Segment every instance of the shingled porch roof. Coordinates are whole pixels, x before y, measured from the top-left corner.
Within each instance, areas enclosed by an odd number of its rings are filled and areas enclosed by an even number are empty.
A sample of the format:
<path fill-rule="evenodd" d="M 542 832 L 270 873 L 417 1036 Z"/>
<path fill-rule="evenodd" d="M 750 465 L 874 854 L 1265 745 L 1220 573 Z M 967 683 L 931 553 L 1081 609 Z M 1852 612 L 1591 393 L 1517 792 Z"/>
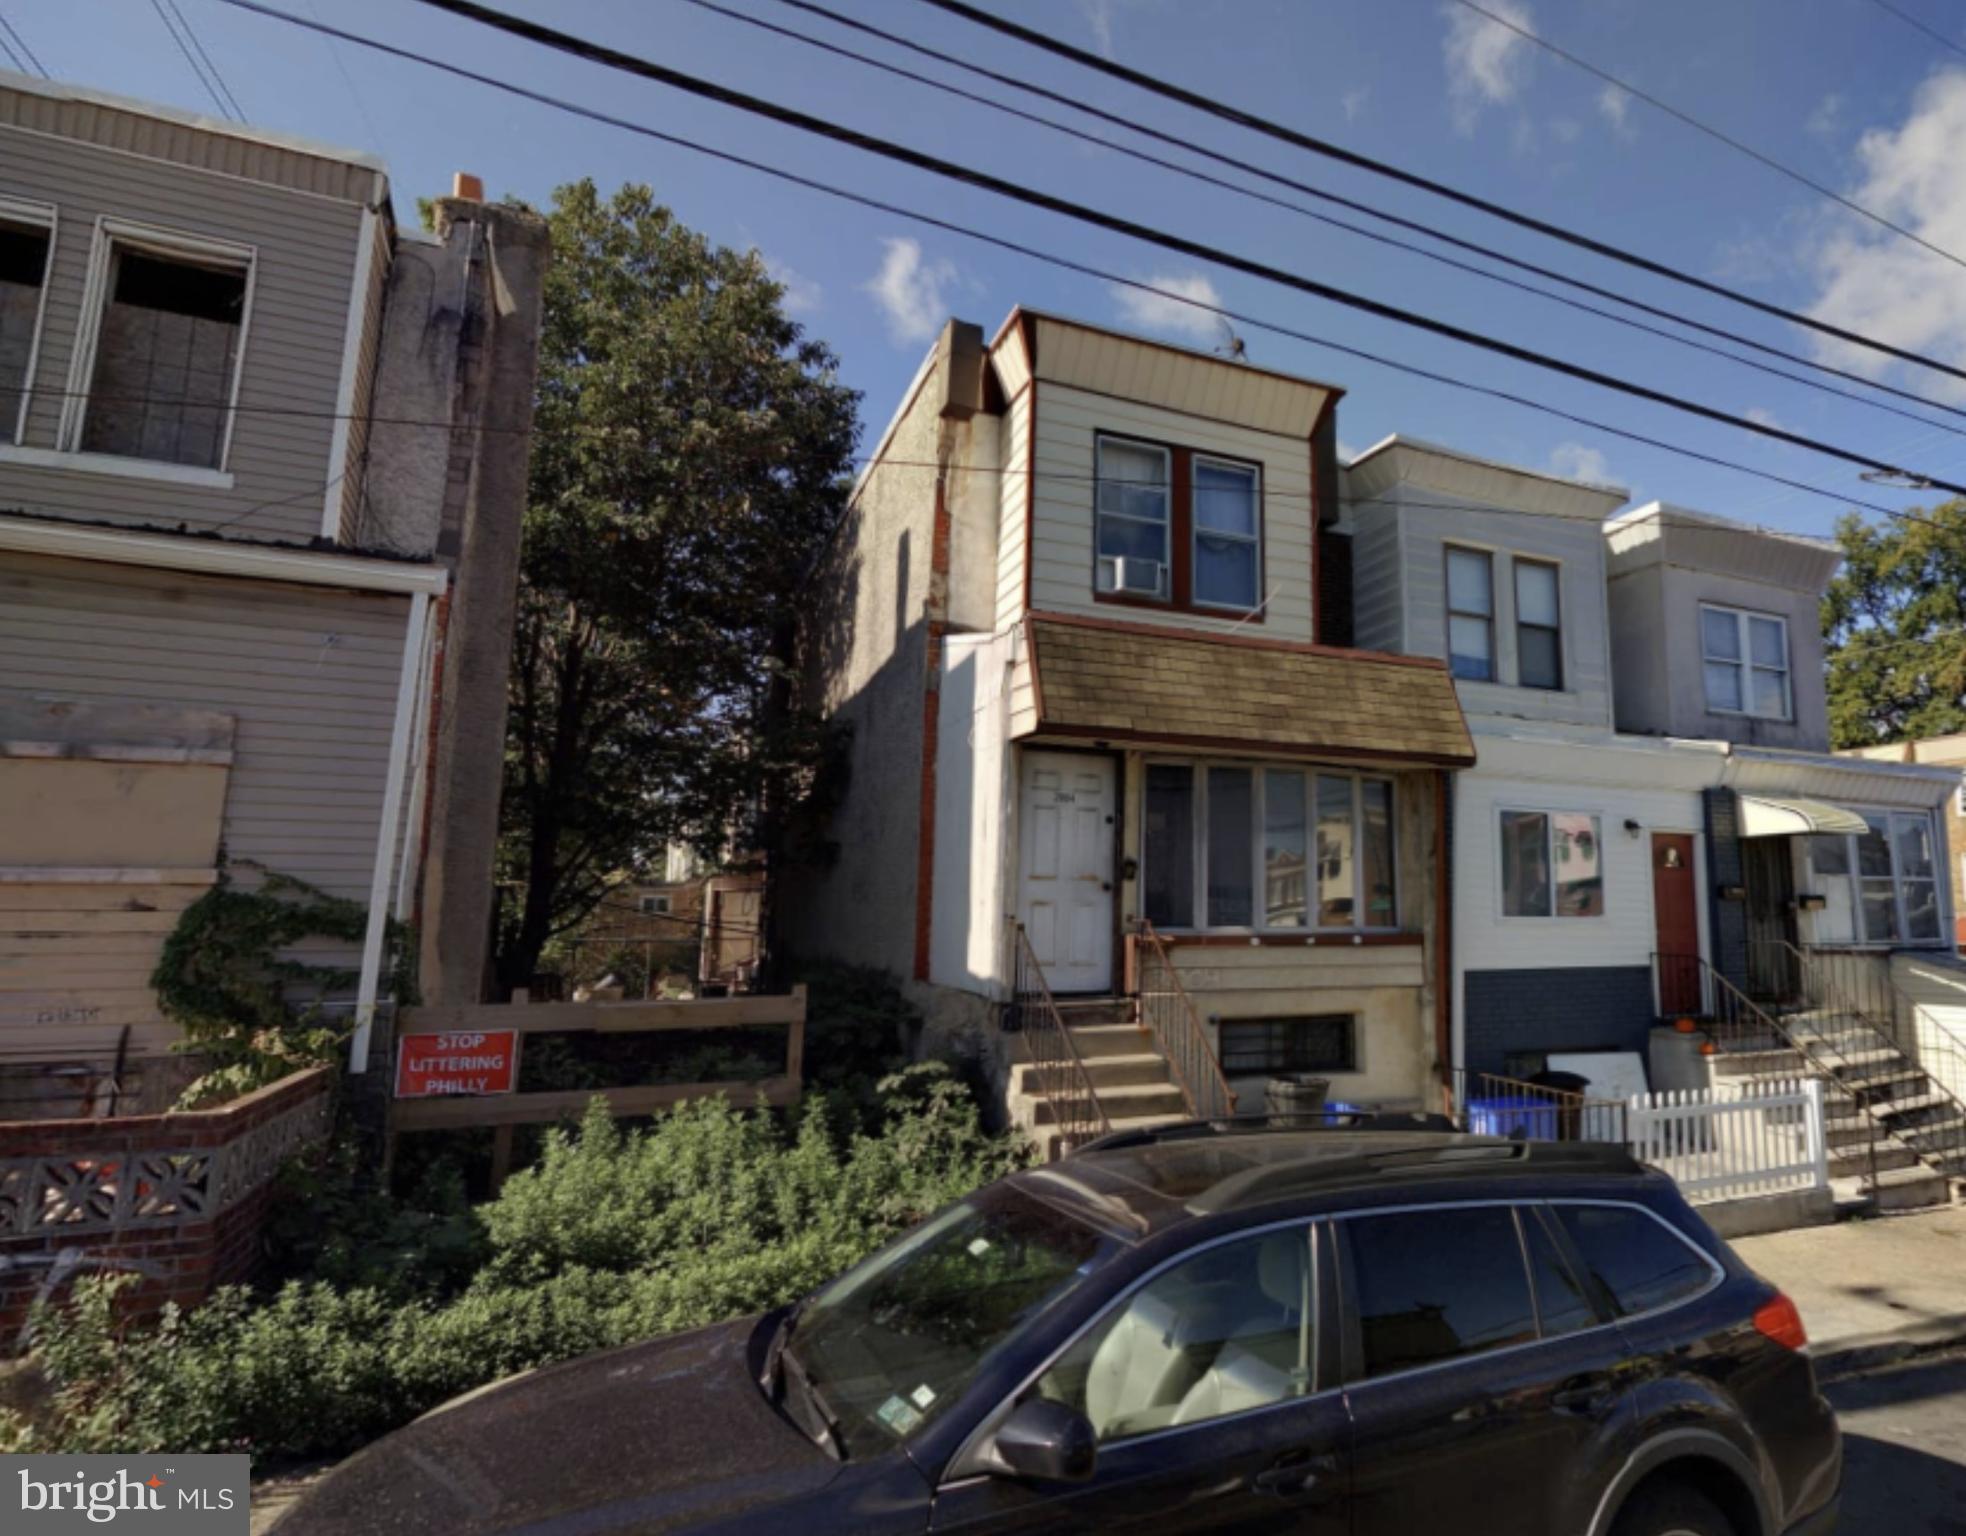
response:
<path fill-rule="evenodd" d="M 1237 635 L 1231 637 L 1109 620 L 1034 613 L 1025 620 L 1036 717 L 1015 735 L 1090 739 L 1202 750 L 1472 767 L 1476 755 L 1452 680 L 1442 661 Z"/>

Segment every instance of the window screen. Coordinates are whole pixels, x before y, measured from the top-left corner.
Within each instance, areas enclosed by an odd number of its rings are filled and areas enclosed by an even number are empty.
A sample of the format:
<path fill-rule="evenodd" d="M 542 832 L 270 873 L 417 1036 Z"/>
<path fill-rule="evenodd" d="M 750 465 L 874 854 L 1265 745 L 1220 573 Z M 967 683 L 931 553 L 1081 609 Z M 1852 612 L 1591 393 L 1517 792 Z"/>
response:
<path fill-rule="evenodd" d="M 1344 1223 L 1349 1240 L 1357 1314 L 1369 1377 L 1536 1339 L 1536 1326 L 1527 1273 L 1512 1211 L 1496 1206 L 1355 1218 Z"/>
<path fill-rule="evenodd" d="M 1612 1300 L 1620 1314 L 1628 1316 L 1657 1309 L 1701 1291 L 1710 1283 L 1712 1265 L 1659 1221 L 1642 1211 L 1620 1207 L 1560 1204 L 1554 1210 L 1586 1268 Z"/>

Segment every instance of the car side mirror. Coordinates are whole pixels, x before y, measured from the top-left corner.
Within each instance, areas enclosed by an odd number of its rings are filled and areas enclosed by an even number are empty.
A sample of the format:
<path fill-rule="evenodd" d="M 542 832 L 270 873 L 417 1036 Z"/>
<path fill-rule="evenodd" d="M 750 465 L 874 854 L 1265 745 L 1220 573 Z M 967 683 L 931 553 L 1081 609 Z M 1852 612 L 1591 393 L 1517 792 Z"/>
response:
<path fill-rule="evenodd" d="M 1096 1459 L 1096 1435 L 1088 1418 L 1063 1404 L 1038 1396 L 1021 1403 L 995 1433 L 992 1444 L 997 1459 L 1013 1477 L 1040 1482 L 1082 1482 L 1092 1477 Z"/>

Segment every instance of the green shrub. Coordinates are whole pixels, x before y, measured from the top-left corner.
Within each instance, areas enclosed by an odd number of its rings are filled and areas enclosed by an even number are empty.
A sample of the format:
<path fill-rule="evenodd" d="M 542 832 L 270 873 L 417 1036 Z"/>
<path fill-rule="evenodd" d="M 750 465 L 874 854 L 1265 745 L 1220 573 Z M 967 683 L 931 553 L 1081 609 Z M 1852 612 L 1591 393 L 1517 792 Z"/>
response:
<path fill-rule="evenodd" d="M 119 1332 L 112 1310 L 119 1279 L 83 1281 L 71 1305 L 39 1316 L 38 1362 L 53 1392 L 34 1422 L 0 1412 L 0 1450 L 179 1452 L 244 1449 L 261 1456 L 338 1455 L 467 1389 L 540 1364 L 769 1308 L 807 1292 L 928 1213 L 1022 1163 L 1027 1147 L 983 1135 L 975 1102 L 941 1065 L 922 1065 L 879 1081 L 871 1108 L 859 1119 L 814 1095 L 789 1117 L 741 1113 L 719 1099 L 682 1106 L 642 1128 L 622 1128 L 596 1105 L 578 1128 L 549 1131 L 541 1163 L 510 1178 L 499 1198 L 468 1214 L 469 1236 L 440 1242 L 414 1223 L 400 1250 L 407 1262 L 444 1269 L 468 1248 L 485 1259 L 466 1286 L 447 1296 L 447 1280 L 381 1274 L 384 1243 L 323 1244 L 324 1279 L 291 1282 L 263 1300 L 230 1289 L 189 1314 L 170 1310 L 156 1328 Z"/>

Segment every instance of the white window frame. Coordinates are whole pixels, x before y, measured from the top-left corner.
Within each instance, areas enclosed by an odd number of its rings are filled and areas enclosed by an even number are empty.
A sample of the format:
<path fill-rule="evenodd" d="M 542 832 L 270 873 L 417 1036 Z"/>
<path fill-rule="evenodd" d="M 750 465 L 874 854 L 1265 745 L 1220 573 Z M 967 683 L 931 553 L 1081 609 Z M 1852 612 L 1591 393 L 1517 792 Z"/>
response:
<path fill-rule="evenodd" d="M 1495 685 L 1503 682 L 1499 642 L 1500 626 L 1498 621 L 1499 593 L 1496 577 L 1497 551 L 1477 545 L 1447 540 L 1442 546 L 1441 564 L 1443 613 L 1442 630 L 1443 654 L 1447 662 L 1450 676 L 1456 684 L 1465 683 Z M 1482 620 L 1487 625 L 1490 673 L 1486 678 L 1463 677 L 1454 672 L 1453 621 L 1456 617 Z M 1453 607 L 1451 571 L 1453 558 L 1457 553 L 1478 557 L 1486 562 L 1488 576 L 1489 612 L 1485 616 Z"/>
<path fill-rule="evenodd" d="M 1559 560 L 1535 555 L 1510 552 L 1510 596 L 1513 637 L 1514 685 L 1543 693 L 1562 693 L 1566 691 L 1569 673 L 1565 642 L 1566 617 L 1562 591 L 1563 565 Z M 1525 623 L 1521 613 L 1520 573 L 1525 565 L 1549 570 L 1554 583 L 1556 604 L 1556 621 L 1555 626 Z M 1553 630 L 1556 650 L 1557 679 L 1554 685 L 1533 684 L 1523 681 L 1521 632 L 1526 628 Z"/>
<path fill-rule="evenodd" d="M 95 221 L 86 283 L 57 442 L 60 451 L 93 468 L 105 461 L 138 465 L 164 479 L 187 479 L 203 484 L 210 475 L 224 476 L 229 485 L 231 447 L 241 384 L 245 371 L 256 289 L 258 251 L 255 246 L 144 223 L 102 216 Z M 243 269 L 245 279 L 238 339 L 217 464 L 209 467 L 133 456 L 84 453 L 81 448 L 103 314 L 109 299 L 108 286 L 112 252 L 117 245 L 167 259 L 234 266 Z"/>
<path fill-rule="evenodd" d="M 1707 713 L 1790 723 L 1794 720 L 1793 661 L 1788 620 L 1784 615 L 1704 601 L 1700 603 L 1700 651 L 1702 666 L 1702 698 Z M 1752 676 L 1754 672 L 1772 670 L 1754 663 L 1751 647 L 1750 622 L 1753 618 L 1774 623 L 1780 628 L 1784 661 L 1782 672 L 1783 710 L 1777 716 L 1753 708 Z M 1734 709 L 1715 704 L 1707 692 L 1705 670 L 1708 665 L 1735 666 L 1740 676 L 1742 708 Z M 1707 654 L 1705 640 L 1705 615 L 1708 611 L 1734 620 L 1739 658 L 1712 657 Z"/>
<path fill-rule="evenodd" d="M 1840 834 L 1846 849 L 1847 872 L 1842 875 L 1828 874 L 1819 878 L 1847 880 L 1850 889 L 1853 935 L 1848 947 L 1880 950 L 1954 947 L 1947 930 L 1951 912 L 1942 852 L 1947 846 L 1943 828 L 1931 812 L 1885 807 L 1851 807 L 1860 814 L 1877 817 L 1885 821 L 1885 840 L 1891 866 L 1894 917 L 1897 939 L 1871 939 L 1864 930 L 1864 885 L 1867 880 L 1880 883 L 1887 877 L 1862 875 L 1858 845 L 1861 834 Z M 1934 850 L 1933 873 L 1930 877 L 1908 877 L 1899 870 L 1897 858 L 1897 825 L 1898 821 L 1924 821 Z M 1927 883 L 1934 887 L 1934 901 L 1938 919 L 1938 933 L 1930 938 L 1912 938 L 1909 933 L 1905 889 L 1907 882 Z M 1966 855 L 1962 855 L 1962 877 L 1966 877 Z"/>
<path fill-rule="evenodd" d="M 1493 886 L 1496 914 L 1500 921 L 1510 924 L 1535 924 L 1604 922 L 1611 916 L 1608 875 L 1608 853 L 1603 829 L 1607 816 L 1603 810 L 1521 804 L 1496 805 L 1492 825 L 1495 875 Z M 1503 856 L 1503 817 L 1507 815 L 1539 815 L 1545 818 L 1545 854 L 1550 877 L 1551 912 L 1546 915 L 1508 912 Z M 1556 865 L 1554 846 L 1554 818 L 1558 816 L 1584 816 L 1594 821 L 1599 869 L 1599 885 L 1602 910 L 1594 914 L 1568 914 L 1558 911 Z"/>
<path fill-rule="evenodd" d="M 1405 932 L 1400 922 L 1402 874 L 1399 865 L 1398 788 L 1395 776 L 1323 764 L 1222 758 L 1190 758 L 1156 754 L 1144 759 L 1143 769 L 1150 766 L 1178 766 L 1192 771 L 1193 883 L 1192 899 L 1193 925 L 1162 929 L 1171 934 L 1235 934 L 1309 938 Z M 1207 855 L 1209 846 L 1207 772 L 1212 769 L 1248 770 L 1254 774 L 1250 858 L 1252 923 L 1248 925 L 1211 925 L 1207 920 Z M 1263 861 L 1266 783 L 1264 775 L 1271 771 L 1296 773 L 1307 779 L 1306 925 L 1270 927 L 1264 920 Z M 1315 873 L 1316 780 L 1320 777 L 1348 780 L 1352 788 L 1353 862 L 1353 911 L 1360 920 L 1348 925 L 1321 925 L 1311 921 L 1318 908 Z M 1362 784 L 1369 780 L 1387 785 L 1390 823 L 1393 923 L 1365 924 Z M 1139 796 L 1139 885 L 1143 906 L 1148 866 L 1145 794 Z"/>
<path fill-rule="evenodd" d="M 59 232 L 59 209 L 53 205 L 0 196 L 0 220 L 45 229 L 48 238 L 34 328 L 22 381 L 17 415 L 10 439 L 0 443 L 0 447 L 18 447 L 23 444 L 42 346 L 46 332 L 47 308 Z"/>
<path fill-rule="evenodd" d="M 671 911 L 671 898 L 665 894 L 646 894 L 640 897 L 638 905 L 641 915 L 668 915 Z"/>
<path fill-rule="evenodd" d="M 1172 603 L 1174 595 L 1174 510 L 1173 453 L 1168 445 L 1103 431 L 1096 434 L 1094 445 L 1093 538 L 1094 594 L 1109 596 L 1121 594 L 1103 592 L 1098 586 L 1099 562 L 1106 557 L 1101 554 L 1099 532 L 1102 521 L 1111 518 L 1131 524 L 1152 526 L 1149 520 L 1122 513 L 1109 513 L 1100 506 L 1100 488 L 1105 482 L 1103 452 L 1108 443 L 1159 455 L 1164 468 L 1165 517 L 1161 522 L 1161 548 L 1162 590 L 1149 601 Z M 1123 594 L 1136 597 L 1140 594 Z"/>
<path fill-rule="evenodd" d="M 1256 613 L 1264 607 L 1264 492 L 1263 467 L 1261 463 L 1194 451 L 1189 454 L 1190 541 L 1189 560 L 1190 607 L 1239 614 Z M 1254 535 L 1243 535 L 1202 528 L 1198 510 L 1198 472 L 1204 463 L 1239 472 L 1247 472 L 1252 478 Z M 1249 604 L 1210 602 L 1196 595 L 1200 541 L 1204 534 L 1210 537 L 1254 546 L 1254 587 Z M 1170 525 L 1173 510 L 1170 502 Z"/>

